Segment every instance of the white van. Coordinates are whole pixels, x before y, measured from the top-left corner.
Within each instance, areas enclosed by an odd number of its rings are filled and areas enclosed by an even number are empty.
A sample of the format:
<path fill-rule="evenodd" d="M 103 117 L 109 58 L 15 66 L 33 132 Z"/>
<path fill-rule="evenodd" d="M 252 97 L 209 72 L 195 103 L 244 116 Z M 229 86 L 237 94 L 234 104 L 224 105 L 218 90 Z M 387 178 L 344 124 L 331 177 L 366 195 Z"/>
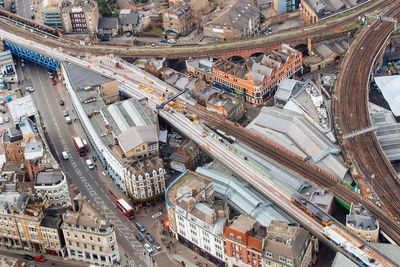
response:
<path fill-rule="evenodd" d="M 86 162 L 89 168 L 89 169 L 93 169 L 94 167 L 94 166 L 91 160 L 89 159 L 87 159 Z"/>
<path fill-rule="evenodd" d="M 68 160 L 69 159 L 69 155 L 68 155 L 67 151 L 63 151 L 62 154 L 64 160 Z"/>
<path fill-rule="evenodd" d="M 67 124 L 71 124 L 71 120 L 70 116 L 66 116 L 65 119 Z"/>
<path fill-rule="evenodd" d="M 3 119 L 4 118 L 0 117 L 0 125 L 3 125 L 4 123 Z"/>

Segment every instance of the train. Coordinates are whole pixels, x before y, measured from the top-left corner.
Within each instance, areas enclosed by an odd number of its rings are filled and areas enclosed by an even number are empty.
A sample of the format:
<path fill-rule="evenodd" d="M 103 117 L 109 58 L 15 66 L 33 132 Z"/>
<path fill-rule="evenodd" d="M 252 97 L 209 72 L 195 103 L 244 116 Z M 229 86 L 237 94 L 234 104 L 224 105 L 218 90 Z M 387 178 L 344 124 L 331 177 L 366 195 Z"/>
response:
<path fill-rule="evenodd" d="M 359 248 L 355 246 L 338 233 L 335 231 L 330 227 L 327 226 L 323 228 L 323 234 L 332 242 L 336 245 L 342 248 L 347 253 L 351 256 L 356 259 L 361 266 L 374 267 L 383 267 L 383 265 L 378 262 L 374 259 L 365 254 L 364 251 Z"/>
<path fill-rule="evenodd" d="M 293 193 L 291 197 L 291 201 L 296 205 L 306 212 L 306 213 L 315 218 L 324 225 L 327 226 L 331 225 L 333 222 L 332 218 L 313 204 L 309 201 L 300 195 L 296 193 Z"/>
<path fill-rule="evenodd" d="M 233 143 L 237 142 L 237 139 L 233 136 L 227 134 L 223 131 L 222 130 L 216 129 L 216 131 L 214 131 L 222 137 L 226 139 L 231 143 Z"/>
<path fill-rule="evenodd" d="M 308 214 L 314 218 L 316 218 L 319 222 L 325 226 L 323 229 L 323 235 L 329 239 L 332 243 L 341 248 L 352 257 L 358 261 L 361 266 L 374 267 L 383 267 L 383 265 L 378 262 L 374 259 L 368 256 L 363 250 L 359 248 L 354 245 L 332 228 L 334 221 L 332 217 L 321 210 L 301 195 L 297 193 L 293 193 L 291 197 L 291 201 L 297 206 L 303 210 Z"/>

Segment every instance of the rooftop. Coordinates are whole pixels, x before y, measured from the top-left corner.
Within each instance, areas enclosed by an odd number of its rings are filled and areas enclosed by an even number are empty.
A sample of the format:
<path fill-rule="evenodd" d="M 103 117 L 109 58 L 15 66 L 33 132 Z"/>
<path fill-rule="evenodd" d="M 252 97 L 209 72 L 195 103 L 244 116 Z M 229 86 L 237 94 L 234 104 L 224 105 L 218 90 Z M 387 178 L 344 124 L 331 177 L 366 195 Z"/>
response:
<path fill-rule="evenodd" d="M 13 143 L 19 141 L 23 139 L 22 133 L 20 129 L 16 127 L 9 127 L 11 128 L 7 128 L 7 129 L 3 134 L 3 142 L 8 142 Z"/>
<path fill-rule="evenodd" d="M 109 78 L 94 71 L 79 66 L 71 63 L 67 63 L 63 65 L 70 79 L 71 83 L 75 90 L 82 89 L 86 88 L 84 87 L 97 86 L 107 82 L 113 81 L 114 79 Z"/>
<path fill-rule="evenodd" d="M 27 193 L 9 192 L 2 192 L 0 195 L 0 209 L 6 210 L 9 214 L 11 212 L 10 209 L 13 208 L 16 213 L 21 212 L 24 206 L 28 201 L 28 197 Z"/>
<path fill-rule="evenodd" d="M 352 204 L 350 211 L 350 212 L 346 217 L 346 225 L 349 225 L 357 229 L 371 231 L 377 230 L 379 226 L 378 225 L 378 221 L 370 215 L 370 213 L 363 207 L 359 205 L 356 205 Z"/>
<path fill-rule="evenodd" d="M 337 11 L 347 8 L 349 8 L 357 4 L 359 2 L 356 0 L 305 0 L 305 1 L 314 11 L 319 17 L 323 17 Z"/>
<path fill-rule="evenodd" d="M 175 206 L 178 199 L 185 195 L 195 196 L 206 188 L 212 186 L 212 180 L 209 178 L 200 174 L 190 171 L 186 171 L 173 181 L 168 187 L 165 193 L 166 201 L 169 206 Z"/>
<path fill-rule="evenodd" d="M 253 229 L 253 228 L 257 222 L 249 216 L 241 215 L 238 216 L 238 217 L 233 220 L 232 224 L 229 225 L 229 229 L 230 228 L 237 231 L 241 233 L 245 233 L 248 232 Z"/>
<path fill-rule="evenodd" d="M 16 258 L 4 255 L 0 255 L 0 266 L 5 267 L 11 267 L 18 266 L 18 259 Z"/>
<path fill-rule="evenodd" d="M 284 78 L 280 83 L 277 90 L 275 94 L 275 97 L 284 101 L 287 101 L 301 89 L 305 82 L 301 82 L 293 79 Z"/>
<path fill-rule="evenodd" d="M 85 12 L 92 11 L 97 5 L 96 1 L 94 0 L 65 0 L 67 1 L 63 1 L 62 10 L 62 12 Z"/>
<path fill-rule="evenodd" d="M 345 37 L 338 40 L 336 40 L 329 42 L 323 42 L 318 44 L 312 48 L 314 52 L 318 54 L 322 59 L 326 59 L 333 56 L 333 55 L 338 54 L 340 55 L 345 53 L 348 47 L 348 42 L 347 37 Z"/>
<path fill-rule="evenodd" d="M 47 170 L 45 171 L 41 171 L 37 173 L 36 172 L 35 182 L 35 186 L 52 186 L 56 185 L 60 183 L 64 180 L 65 176 L 63 172 L 61 171 Z"/>
<path fill-rule="evenodd" d="M 102 17 L 104 18 L 99 18 L 98 24 L 97 28 L 100 29 L 117 29 L 118 27 L 118 18 L 112 17 Z"/>
<path fill-rule="evenodd" d="M 154 125 L 147 125 L 145 126 L 140 126 L 132 127 L 117 136 L 118 142 L 125 154 L 137 147 L 145 143 L 152 144 L 158 142 L 157 131 L 157 127 Z"/>
<path fill-rule="evenodd" d="M 79 226 L 83 226 L 98 229 L 102 232 L 107 230 L 107 228 L 112 227 L 112 224 L 97 210 L 85 200 L 79 197 L 78 202 L 78 211 L 68 211 L 63 215 L 64 223 Z"/>
<path fill-rule="evenodd" d="M 20 98 L 15 99 L 11 102 L 7 102 L 7 106 L 9 110 L 12 120 L 16 123 L 20 117 L 28 117 L 33 116 L 37 114 L 37 110 L 32 98 L 30 94 Z"/>
<path fill-rule="evenodd" d="M 213 15 L 217 17 L 214 18 L 209 22 L 205 25 L 217 25 L 223 27 L 231 27 L 240 29 L 247 28 L 250 20 L 256 16 L 259 16 L 259 8 L 247 0 L 241 1 L 236 0 L 227 6 L 222 10 Z"/>

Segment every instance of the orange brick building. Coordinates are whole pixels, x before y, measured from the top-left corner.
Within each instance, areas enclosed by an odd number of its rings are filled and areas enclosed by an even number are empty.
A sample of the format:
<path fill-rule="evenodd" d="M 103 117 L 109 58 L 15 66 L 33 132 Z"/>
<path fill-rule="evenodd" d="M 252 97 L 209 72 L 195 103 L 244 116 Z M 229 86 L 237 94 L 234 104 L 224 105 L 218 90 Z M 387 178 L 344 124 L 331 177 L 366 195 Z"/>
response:
<path fill-rule="evenodd" d="M 256 104 L 262 104 L 265 98 L 272 95 L 283 78 L 293 77 L 296 74 L 302 72 L 302 53 L 283 43 L 278 50 L 271 51 L 269 55 L 264 54 L 259 56 L 246 59 L 244 63 L 234 63 L 231 59 L 227 61 L 219 61 L 214 65 L 212 70 L 214 81 L 214 86 L 218 88 L 244 96 L 246 101 Z"/>
<path fill-rule="evenodd" d="M 267 234 L 266 229 L 249 216 L 240 215 L 229 225 L 224 227 L 224 241 L 226 261 L 227 266 L 257 266 L 262 266 L 263 246 L 263 240 Z"/>

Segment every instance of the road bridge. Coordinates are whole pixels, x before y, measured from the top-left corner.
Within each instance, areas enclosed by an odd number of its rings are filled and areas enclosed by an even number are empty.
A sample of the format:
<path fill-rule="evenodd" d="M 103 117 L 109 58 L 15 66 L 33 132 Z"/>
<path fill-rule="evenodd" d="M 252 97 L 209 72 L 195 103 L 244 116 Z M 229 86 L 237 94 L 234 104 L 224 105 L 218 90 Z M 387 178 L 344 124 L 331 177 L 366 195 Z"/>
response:
<path fill-rule="evenodd" d="M 359 258 L 354 258 L 353 254 L 347 254 L 344 247 L 335 245 L 326 238 L 324 228 L 317 220 L 310 216 L 305 216 L 302 210 L 292 204 L 290 200 L 290 196 L 262 174 L 251 166 L 244 160 L 238 157 L 217 140 L 209 136 L 204 138 L 201 129 L 191 122 L 181 114 L 177 113 L 172 114 L 160 109 L 160 116 L 167 120 L 175 126 L 180 128 L 188 136 L 201 145 L 201 143 L 208 142 L 210 150 L 206 150 L 215 158 L 219 159 L 228 167 L 240 177 L 249 183 L 260 192 L 265 195 L 286 212 L 298 220 L 303 226 L 311 231 L 316 236 L 337 250 L 342 252 L 354 262 L 358 262 Z M 89 67 L 94 70 L 113 77 L 119 81 L 121 91 L 134 97 L 141 98 L 147 95 L 142 91 L 135 89 L 139 86 L 132 81 L 121 75 L 115 75 L 113 67 L 106 69 L 103 65 L 97 66 L 83 60 L 67 55 L 38 43 L 28 41 L 21 37 L 5 31 L 0 30 L 0 37 L 18 44 L 25 46 L 29 45 L 38 52 L 60 60 L 66 60 L 84 67 Z M 354 247 L 368 259 L 375 259 L 375 266 L 394 266 L 391 260 L 380 254 L 365 242 L 355 235 L 351 233 L 348 229 L 336 221 L 331 228 L 345 238 L 350 245 Z M 150 105 L 155 109 L 162 102 L 153 97 L 149 99 Z M 290 157 L 284 159 L 290 161 Z"/>

